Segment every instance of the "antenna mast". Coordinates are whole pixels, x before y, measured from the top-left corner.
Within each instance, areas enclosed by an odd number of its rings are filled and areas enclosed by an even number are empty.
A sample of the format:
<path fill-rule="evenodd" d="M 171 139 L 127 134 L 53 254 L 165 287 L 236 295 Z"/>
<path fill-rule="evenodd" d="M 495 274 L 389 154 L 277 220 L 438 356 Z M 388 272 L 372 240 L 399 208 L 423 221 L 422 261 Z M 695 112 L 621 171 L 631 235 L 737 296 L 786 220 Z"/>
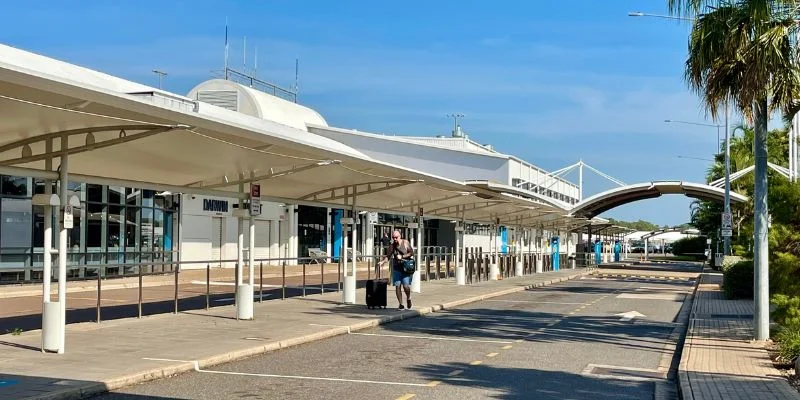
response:
<path fill-rule="evenodd" d="M 299 96 L 299 58 L 296 58 L 295 73 L 295 101 L 297 104 L 297 100 Z"/>
<path fill-rule="evenodd" d="M 228 19 L 226 16 L 225 31 L 225 38 L 224 59 L 224 77 L 227 81 L 228 77 L 228 56 L 229 52 L 228 35 Z"/>

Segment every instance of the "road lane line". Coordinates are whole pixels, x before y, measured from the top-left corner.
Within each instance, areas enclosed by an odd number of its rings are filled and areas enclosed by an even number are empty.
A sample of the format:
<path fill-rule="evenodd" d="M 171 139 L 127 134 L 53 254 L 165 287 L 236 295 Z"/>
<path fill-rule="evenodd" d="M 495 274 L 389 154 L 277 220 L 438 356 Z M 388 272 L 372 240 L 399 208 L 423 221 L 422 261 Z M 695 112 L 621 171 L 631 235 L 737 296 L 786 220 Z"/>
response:
<path fill-rule="evenodd" d="M 431 381 L 425 386 L 430 387 L 435 387 L 441 383 L 441 381 Z"/>
<path fill-rule="evenodd" d="M 549 302 L 545 301 L 525 300 L 506 300 L 488 299 L 487 302 L 496 302 L 519 303 L 527 303 L 548 304 L 569 305 L 573 305 L 584 304 L 577 302 Z"/>
<path fill-rule="evenodd" d="M 491 357 L 489 358 L 497 356 L 500 353 L 494 352 L 487 354 L 486 357 Z"/>
<path fill-rule="evenodd" d="M 416 394 L 409 394 L 411 393 L 400 396 L 394 400 L 408 400 L 416 396 L 414 395 Z"/>
<path fill-rule="evenodd" d="M 506 350 L 510 349 L 514 346 L 510 345 L 505 345 L 507 346 L 504 346 L 500 349 Z"/>
<path fill-rule="evenodd" d="M 246 376 L 253 377 L 278 378 L 304 380 L 312 380 L 336 382 L 361 383 L 397 386 L 430 387 L 431 383 L 427 383 L 423 384 L 419 383 L 394 382 L 386 381 L 359 380 L 359 379 L 334 378 L 290 375 L 264 374 L 239 372 L 208 370 L 203 370 L 197 369 L 197 372 L 223 375 Z"/>
<path fill-rule="evenodd" d="M 475 360 L 477 361 L 472 361 L 470 364 L 470 365 L 475 366 L 482 364 L 483 362 L 479 360 Z"/>
<path fill-rule="evenodd" d="M 402 338 L 419 339 L 438 340 L 451 341 L 472 342 L 487 343 L 510 344 L 514 341 L 487 340 L 477 339 L 456 338 L 452 338 L 429 336 L 405 335 L 385 334 L 367 333 L 351 332 L 351 335 L 369 336 L 386 337 L 393 337 Z"/>

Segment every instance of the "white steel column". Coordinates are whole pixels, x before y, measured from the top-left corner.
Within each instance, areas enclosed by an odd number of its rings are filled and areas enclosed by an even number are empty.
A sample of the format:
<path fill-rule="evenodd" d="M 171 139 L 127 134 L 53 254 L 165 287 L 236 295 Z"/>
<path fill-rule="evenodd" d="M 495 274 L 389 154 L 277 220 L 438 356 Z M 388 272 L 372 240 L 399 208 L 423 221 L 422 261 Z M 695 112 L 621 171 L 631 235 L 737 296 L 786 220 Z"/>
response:
<path fill-rule="evenodd" d="M 466 228 L 465 213 L 464 208 L 465 207 L 461 206 L 461 231 L 456 233 L 456 237 L 461 239 L 460 246 L 460 252 L 461 262 L 456 264 L 456 281 L 457 285 L 466 285 L 466 271 L 467 263 L 466 242 L 465 238 Z"/>
<path fill-rule="evenodd" d="M 47 321 L 48 319 L 46 314 L 52 314 L 53 310 L 51 303 L 52 258 L 52 228 L 53 206 L 48 203 L 44 208 L 44 227 L 43 250 L 43 295 L 42 332 L 41 336 L 42 342 L 42 351 L 47 350 L 58 350 L 58 343 L 49 343 L 44 339 L 56 328 L 49 325 Z M 52 193 L 52 180 L 45 180 L 45 195 L 49 198 Z M 48 157 L 45 161 L 45 168 L 48 172 L 52 170 L 52 159 Z M 48 139 L 46 143 L 46 151 L 48 154 L 52 153 L 52 139 Z"/>
<path fill-rule="evenodd" d="M 68 233 L 64 223 L 62 222 L 60 226 L 58 249 L 58 285 L 59 323 L 59 345 L 58 353 L 62 355 L 65 351 L 66 309 L 67 249 L 67 241 Z M 60 216 L 63 222 L 64 214 L 65 206 L 69 204 L 68 193 L 68 154 L 61 155 L 59 171 L 60 175 Z M 65 135 L 61 140 L 60 146 L 64 151 L 68 147 L 67 138 Z"/>
<path fill-rule="evenodd" d="M 342 261 L 343 281 L 343 297 L 342 302 L 345 304 L 355 304 L 356 300 L 356 278 L 354 268 L 349 268 L 350 264 L 348 261 L 348 229 L 354 229 L 355 227 L 351 225 L 352 219 L 345 218 L 346 223 L 342 224 L 343 233 L 342 236 L 342 246 L 340 254 L 340 257 Z M 355 188 L 353 188 L 353 197 L 349 198 L 349 188 L 345 187 L 344 191 L 345 199 L 345 207 L 343 207 L 345 216 L 347 213 L 347 207 L 348 200 L 352 200 L 353 208 L 355 204 Z"/>
<path fill-rule="evenodd" d="M 421 268 L 423 267 L 422 263 L 423 243 L 424 222 L 418 206 L 417 213 L 416 246 L 414 256 L 417 267 L 412 277 L 411 289 L 413 293 L 421 293 Z"/>
<path fill-rule="evenodd" d="M 523 276 L 524 268 L 523 261 L 523 244 L 524 232 L 522 227 L 520 224 L 520 217 L 517 221 L 518 224 L 514 231 L 515 245 L 515 252 L 517 256 L 515 267 L 515 276 L 519 277 Z"/>
<path fill-rule="evenodd" d="M 243 282 L 243 270 L 244 264 L 243 260 L 244 240 L 244 226 L 242 214 L 244 210 L 244 200 L 239 199 L 236 219 L 237 223 L 237 265 L 238 265 L 235 285 L 236 283 L 237 289 Z M 244 193 L 244 184 L 241 182 L 244 178 L 243 174 L 239 174 L 240 183 L 238 185 L 239 192 L 240 194 Z M 237 309 L 239 306 L 237 298 Z"/>
<path fill-rule="evenodd" d="M 493 225 L 493 231 L 492 238 L 493 242 L 492 249 L 494 256 L 490 265 L 490 280 L 498 280 L 499 270 L 498 264 L 499 260 L 498 243 L 499 225 Z"/>

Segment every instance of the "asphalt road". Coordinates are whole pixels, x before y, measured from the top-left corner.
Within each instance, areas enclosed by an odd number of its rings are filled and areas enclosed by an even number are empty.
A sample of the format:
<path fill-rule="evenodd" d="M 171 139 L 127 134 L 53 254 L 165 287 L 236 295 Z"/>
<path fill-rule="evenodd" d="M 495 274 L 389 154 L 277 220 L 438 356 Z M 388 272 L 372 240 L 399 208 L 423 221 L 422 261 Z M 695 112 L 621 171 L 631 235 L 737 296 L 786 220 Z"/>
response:
<path fill-rule="evenodd" d="M 691 282 L 642 279 L 596 279 L 588 277 L 479 302 L 454 309 L 325 340 L 132 387 L 96 398 L 110 400 L 135 399 L 458 399 L 653 399 L 656 387 L 674 387 L 674 382 L 666 382 L 664 368 L 674 355 L 664 350 L 686 293 L 691 289 Z M 643 314 L 627 320 L 623 314 L 633 311 Z"/>

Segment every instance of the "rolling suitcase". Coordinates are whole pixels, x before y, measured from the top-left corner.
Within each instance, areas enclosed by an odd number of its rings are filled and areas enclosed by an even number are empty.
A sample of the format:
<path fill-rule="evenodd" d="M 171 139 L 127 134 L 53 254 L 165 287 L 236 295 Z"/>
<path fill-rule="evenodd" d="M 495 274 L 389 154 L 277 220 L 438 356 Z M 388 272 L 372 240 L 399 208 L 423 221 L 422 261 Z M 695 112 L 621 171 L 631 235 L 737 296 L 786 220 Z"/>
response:
<path fill-rule="evenodd" d="M 366 280 L 366 304 L 369 309 L 378 308 L 386 308 L 387 304 L 387 290 L 388 282 L 384 279 Z"/>

